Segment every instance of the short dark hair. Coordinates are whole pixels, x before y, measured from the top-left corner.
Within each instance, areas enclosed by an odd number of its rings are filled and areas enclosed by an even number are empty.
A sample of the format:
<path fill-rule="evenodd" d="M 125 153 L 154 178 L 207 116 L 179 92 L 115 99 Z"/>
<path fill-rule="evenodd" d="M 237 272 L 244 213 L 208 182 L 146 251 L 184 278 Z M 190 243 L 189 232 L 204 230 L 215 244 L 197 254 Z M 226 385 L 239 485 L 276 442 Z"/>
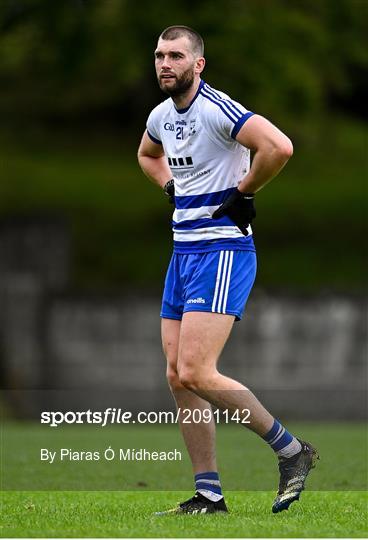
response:
<path fill-rule="evenodd" d="M 174 40 L 184 36 L 188 38 L 191 44 L 192 50 L 196 55 L 200 56 L 204 56 L 204 43 L 202 38 L 198 32 L 187 26 L 181 25 L 175 25 L 166 28 L 159 37 L 164 40 Z"/>

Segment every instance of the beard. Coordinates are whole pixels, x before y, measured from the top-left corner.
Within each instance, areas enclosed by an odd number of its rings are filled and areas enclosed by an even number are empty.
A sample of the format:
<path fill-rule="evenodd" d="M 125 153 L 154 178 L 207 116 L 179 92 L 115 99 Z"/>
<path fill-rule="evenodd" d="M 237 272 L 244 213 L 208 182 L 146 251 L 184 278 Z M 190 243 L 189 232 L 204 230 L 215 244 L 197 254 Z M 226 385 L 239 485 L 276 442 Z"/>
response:
<path fill-rule="evenodd" d="M 192 67 L 191 67 L 176 78 L 175 84 L 170 87 L 166 87 L 166 86 L 162 84 L 160 77 L 158 77 L 159 87 L 160 85 L 161 90 L 172 97 L 176 97 L 180 95 L 184 94 L 190 89 L 193 84 L 194 80 L 194 72 Z"/>

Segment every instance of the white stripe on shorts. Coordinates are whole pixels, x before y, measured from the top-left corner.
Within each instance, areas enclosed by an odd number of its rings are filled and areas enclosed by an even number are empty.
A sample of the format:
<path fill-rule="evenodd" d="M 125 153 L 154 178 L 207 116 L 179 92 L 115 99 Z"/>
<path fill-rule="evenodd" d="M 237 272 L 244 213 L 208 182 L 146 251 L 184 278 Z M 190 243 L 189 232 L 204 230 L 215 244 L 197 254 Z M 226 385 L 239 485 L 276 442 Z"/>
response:
<path fill-rule="evenodd" d="M 215 312 L 215 308 L 218 294 L 219 284 L 220 282 L 222 265 L 223 257 L 224 252 L 222 250 L 220 253 L 218 267 L 216 281 L 215 287 L 215 291 L 212 306 L 212 312 Z"/>
<path fill-rule="evenodd" d="M 222 313 L 226 313 L 227 302 L 230 285 L 230 281 L 233 261 L 233 251 L 221 251 L 220 254 L 218 266 L 214 296 L 212 306 L 212 312 Z"/>
<path fill-rule="evenodd" d="M 222 272 L 220 289 L 218 302 L 217 307 L 215 311 L 219 313 L 221 313 L 221 307 L 224 291 L 225 286 L 227 269 L 228 265 L 229 253 L 228 251 L 225 251 L 224 262 Z"/>
<path fill-rule="evenodd" d="M 233 259 L 233 251 L 230 251 L 230 257 L 228 267 L 226 283 L 225 290 L 223 305 L 222 313 L 226 314 L 227 299 L 229 290 L 231 273 L 232 269 Z"/>

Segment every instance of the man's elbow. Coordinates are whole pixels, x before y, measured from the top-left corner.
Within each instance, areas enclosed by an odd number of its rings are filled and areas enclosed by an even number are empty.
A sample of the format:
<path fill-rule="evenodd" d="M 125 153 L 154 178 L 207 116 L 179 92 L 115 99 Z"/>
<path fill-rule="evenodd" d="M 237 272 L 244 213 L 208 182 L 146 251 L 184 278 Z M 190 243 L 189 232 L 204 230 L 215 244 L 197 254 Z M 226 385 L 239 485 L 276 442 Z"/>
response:
<path fill-rule="evenodd" d="M 284 137 L 281 141 L 278 142 L 277 147 L 277 152 L 281 160 L 285 163 L 292 157 L 293 153 L 293 145 L 291 141 L 288 137 Z"/>
<path fill-rule="evenodd" d="M 142 158 L 144 154 L 142 146 L 142 144 L 140 144 L 138 148 L 137 155 L 138 162 L 141 158 Z"/>
<path fill-rule="evenodd" d="M 143 148 L 140 146 L 137 153 L 137 159 L 140 166 L 142 167 L 142 165 L 147 157 L 147 153 L 145 153 Z"/>

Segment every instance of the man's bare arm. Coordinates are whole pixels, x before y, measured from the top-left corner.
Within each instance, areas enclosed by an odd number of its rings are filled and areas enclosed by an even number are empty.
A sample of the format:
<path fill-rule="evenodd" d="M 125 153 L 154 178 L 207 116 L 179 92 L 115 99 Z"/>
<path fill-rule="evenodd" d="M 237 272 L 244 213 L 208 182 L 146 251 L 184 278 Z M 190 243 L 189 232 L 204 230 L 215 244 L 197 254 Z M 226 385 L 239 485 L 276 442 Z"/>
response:
<path fill-rule="evenodd" d="M 252 150 L 254 154 L 250 171 L 240 183 L 238 187 L 239 191 L 246 193 L 255 193 L 279 173 L 293 153 L 293 147 L 290 139 L 270 122 L 261 116 L 255 115 L 248 119 L 239 132 L 236 139 L 242 145 Z"/>
<path fill-rule="evenodd" d="M 141 168 L 145 175 L 152 181 L 163 188 L 168 181 L 172 178 L 172 173 L 169 167 L 166 157 L 165 157 L 162 145 L 153 142 L 145 130 L 138 151 L 138 161 Z"/>

